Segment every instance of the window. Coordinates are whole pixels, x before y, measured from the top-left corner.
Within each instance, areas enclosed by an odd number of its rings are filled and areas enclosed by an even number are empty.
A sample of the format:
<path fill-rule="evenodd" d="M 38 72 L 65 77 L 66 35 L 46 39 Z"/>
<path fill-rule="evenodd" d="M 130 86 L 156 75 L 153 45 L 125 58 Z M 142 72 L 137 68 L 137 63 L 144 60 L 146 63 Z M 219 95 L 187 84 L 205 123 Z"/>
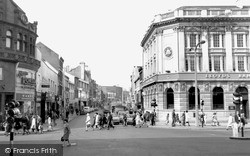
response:
<path fill-rule="evenodd" d="M 220 47 L 220 39 L 219 41 L 220 37 L 219 34 L 213 34 L 213 46 L 216 47 Z"/>
<path fill-rule="evenodd" d="M 190 34 L 190 47 L 196 47 L 196 35 L 194 34 Z"/>
<path fill-rule="evenodd" d="M 22 40 L 22 36 L 19 32 L 17 35 L 17 50 L 20 51 L 21 50 Z"/>
<path fill-rule="evenodd" d="M 238 56 L 238 70 L 241 71 L 245 71 L 244 68 L 244 56 Z"/>
<path fill-rule="evenodd" d="M 214 70 L 216 71 L 220 71 L 220 56 L 214 56 Z"/>
<path fill-rule="evenodd" d="M 0 68 L 0 80 L 3 80 L 3 77 L 2 68 Z"/>
<path fill-rule="evenodd" d="M 167 103 L 167 109 L 174 109 L 174 92 L 172 88 L 168 88 L 170 89 L 167 89 L 166 94 L 167 94 L 166 98 L 167 96 L 167 101 L 166 99 Z"/>
<path fill-rule="evenodd" d="M 23 45 L 22 49 L 23 47 L 22 51 L 25 52 L 26 52 L 27 48 L 27 36 L 25 34 L 23 37 Z"/>
<path fill-rule="evenodd" d="M 224 109 L 224 96 L 223 89 L 220 87 L 215 87 L 213 90 L 213 108 L 214 110 L 219 109 Z"/>
<path fill-rule="evenodd" d="M 201 10 L 184 10 L 184 16 L 187 15 L 201 15 Z"/>
<path fill-rule="evenodd" d="M 237 47 L 243 47 L 243 34 L 237 34 Z"/>
<path fill-rule="evenodd" d="M 195 60 L 194 56 L 190 56 L 190 69 L 191 71 L 195 71 L 195 70 L 194 61 L 195 63 L 194 58 Z"/>
<path fill-rule="evenodd" d="M 7 48 L 11 48 L 12 46 L 12 33 L 9 29 L 6 33 L 6 46 Z"/>

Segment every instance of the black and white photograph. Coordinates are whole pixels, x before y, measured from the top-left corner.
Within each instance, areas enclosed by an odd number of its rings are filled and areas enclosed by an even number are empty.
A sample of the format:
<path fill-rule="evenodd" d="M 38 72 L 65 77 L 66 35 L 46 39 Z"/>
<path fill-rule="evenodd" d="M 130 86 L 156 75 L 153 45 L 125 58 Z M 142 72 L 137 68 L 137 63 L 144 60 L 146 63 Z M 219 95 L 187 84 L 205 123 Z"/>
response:
<path fill-rule="evenodd" d="M 0 0 L 0 156 L 135 156 L 250 156 L 250 0 L 244 0 L 91 0 Z"/>

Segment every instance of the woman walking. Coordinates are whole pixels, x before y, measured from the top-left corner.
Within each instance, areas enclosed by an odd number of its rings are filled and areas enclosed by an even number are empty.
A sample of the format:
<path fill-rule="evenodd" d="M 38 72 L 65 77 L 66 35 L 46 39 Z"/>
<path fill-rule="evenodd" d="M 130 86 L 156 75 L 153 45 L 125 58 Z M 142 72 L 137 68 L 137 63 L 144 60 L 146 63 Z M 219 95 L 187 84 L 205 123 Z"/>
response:
<path fill-rule="evenodd" d="M 88 131 L 88 129 L 91 125 L 91 119 L 89 113 L 87 113 L 86 122 L 85 120 L 86 126 L 85 131 Z"/>
<path fill-rule="evenodd" d="M 71 144 L 69 140 L 69 136 L 71 132 L 68 122 L 68 120 L 66 119 L 64 119 L 64 126 L 63 124 L 64 128 L 64 133 L 61 139 L 62 142 L 63 140 L 63 146 L 62 144 L 63 148 L 65 145 L 66 140 L 68 142 L 68 146 L 72 145 Z"/>

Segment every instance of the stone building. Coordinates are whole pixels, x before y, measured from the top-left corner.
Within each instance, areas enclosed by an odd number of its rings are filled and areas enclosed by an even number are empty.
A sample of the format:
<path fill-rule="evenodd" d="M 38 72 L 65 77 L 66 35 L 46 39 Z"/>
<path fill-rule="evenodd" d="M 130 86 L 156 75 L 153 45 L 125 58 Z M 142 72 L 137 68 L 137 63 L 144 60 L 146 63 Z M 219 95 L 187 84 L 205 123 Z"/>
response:
<path fill-rule="evenodd" d="M 10 0 L 1 0 L 0 7 L 0 34 L 1 38 L 0 43 L 0 121 L 5 113 L 5 104 L 13 99 L 20 102 L 21 106 L 20 109 L 22 113 L 33 113 L 35 110 L 35 101 L 36 79 L 36 73 L 40 66 L 40 62 L 36 59 L 36 55 L 35 48 L 37 36 L 37 22 L 30 23 L 25 13 L 14 1 Z"/>
<path fill-rule="evenodd" d="M 156 109 L 159 117 L 161 120 L 165 119 L 167 113 L 171 113 L 173 109 L 179 114 L 186 110 L 189 110 L 190 116 L 194 117 L 195 107 L 195 56 L 197 61 L 198 101 L 199 109 L 203 109 L 210 119 L 213 112 L 216 112 L 219 117 L 228 117 L 230 113 L 234 113 L 240 107 L 233 105 L 233 93 L 238 92 L 242 94 L 243 100 L 243 111 L 248 119 L 249 115 L 250 59 L 250 53 L 249 48 L 250 42 L 249 38 L 250 24 L 250 7 L 246 6 L 239 8 L 235 6 L 183 6 L 169 12 L 157 15 L 143 38 L 141 45 L 143 49 L 143 80 L 142 84 L 143 96 L 145 110 L 152 110 L 151 101 L 155 98 L 158 105 Z M 204 100 L 204 106 L 200 106 L 201 99 Z"/>

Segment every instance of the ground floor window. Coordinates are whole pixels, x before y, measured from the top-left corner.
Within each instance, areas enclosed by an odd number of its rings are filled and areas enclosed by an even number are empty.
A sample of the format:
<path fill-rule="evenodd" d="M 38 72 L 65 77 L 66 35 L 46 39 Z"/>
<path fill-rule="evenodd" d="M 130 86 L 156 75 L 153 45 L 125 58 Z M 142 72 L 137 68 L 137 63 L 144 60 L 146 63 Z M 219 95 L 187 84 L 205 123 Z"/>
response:
<path fill-rule="evenodd" d="M 191 87 L 188 92 L 189 96 L 188 94 L 189 100 L 189 107 L 188 105 L 189 110 L 194 110 L 195 108 L 195 87 Z M 198 88 L 198 107 L 200 110 L 200 92 Z"/>
<path fill-rule="evenodd" d="M 224 109 L 224 96 L 223 89 L 220 87 L 215 87 L 213 90 L 213 108 L 214 110 L 219 109 Z"/>

